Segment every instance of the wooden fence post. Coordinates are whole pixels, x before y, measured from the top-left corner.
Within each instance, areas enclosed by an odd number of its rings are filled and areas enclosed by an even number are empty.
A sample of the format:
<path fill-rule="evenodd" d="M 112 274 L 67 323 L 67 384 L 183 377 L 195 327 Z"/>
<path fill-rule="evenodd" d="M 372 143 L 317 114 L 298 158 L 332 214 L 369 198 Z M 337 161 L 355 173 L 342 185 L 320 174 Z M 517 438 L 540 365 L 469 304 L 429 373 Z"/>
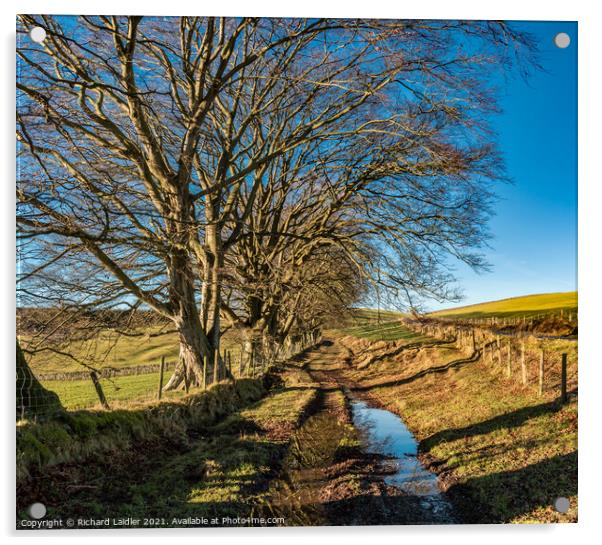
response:
<path fill-rule="evenodd" d="M 100 402 L 104 409 L 110 410 L 110 407 L 105 396 L 96 371 L 90 371 L 90 377 L 93 383 Z"/>
<path fill-rule="evenodd" d="M 208 357 L 206 353 L 203 358 L 203 390 L 207 390 L 207 377 L 208 361 Z"/>
<path fill-rule="evenodd" d="M 543 395 L 544 373 L 544 351 L 542 348 L 540 352 L 539 373 L 539 384 L 538 391 L 539 397 Z"/>
<path fill-rule="evenodd" d="M 166 357 L 162 356 L 160 366 L 159 382 L 158 389 L 158 399 L 161 400 L 162 394 L 163 383 L 164 375 L 165 362 L 165 358 Z"/>
<path fill-rule="evenodd" d="M 507 377 L 510 378 L 511 376 L 511 340 L 509 340 L 507 344 Z"/>
<path fill-rule="evenodd" d="M 219 380 L 219 350 L 215 349 L 217 350 L 214 350 L 214 356 L 213 375 L 213 383 L 216 384 Z"/>
<path fill-rule="evenodd" d="M 527 384 L 527 372 L 525 356 L 525 345 L 524 340 L 521 344 L 521 366 L 522 384 L 525 385 Z"/>
<path fill-rule="evenodd" d="M 562 352 L 561 373 L 561 402 L 564 403 L 567 401 L 567 354 Z"/>
<path fill-rule="evenodd" d="M 498 358 L 498 362 L 501 368 L 502 364 L 502 361 L 501 344 L 500 336 L 498 335 L 496 339 L 496 345 Z"/>

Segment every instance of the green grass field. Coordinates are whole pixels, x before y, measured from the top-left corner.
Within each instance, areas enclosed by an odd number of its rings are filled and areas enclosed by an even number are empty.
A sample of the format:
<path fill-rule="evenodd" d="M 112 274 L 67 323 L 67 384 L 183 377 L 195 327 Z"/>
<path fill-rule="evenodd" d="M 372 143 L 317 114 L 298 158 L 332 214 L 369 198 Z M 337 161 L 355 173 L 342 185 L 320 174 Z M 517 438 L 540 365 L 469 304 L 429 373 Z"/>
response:
<path fill-rule="evenodd" d="M 175 333 L 154 337 L 147 336 L 135 337 L 116 337 L 106 331 L 93 340 L 81 341 L 74 341 L 61 349 L 74 355 L 83 362 L 99 370 L 105 367 L 122 368 L 148 364 L 158 364 L 164 355 L 168 362 L 177 361 L 179 354 L 179 343 Z M 103 390 L 111 408 L 128 406 L 155 400 L 157 396 L 159 372 L 152 373 L 104 378 L 100 380 Z M 82 380 L 42 380 L 42 384 L 48 389 L 57 393 L 64 407 L 70 410 L 95 407 L 100 408 L 99 400 L 91 379 Z M 43 352 L 28 358 L 29 364 L 35 374 L 80 372 L 89 370 L 67 356 L 50 352 Z M 231 351 L 234 374 L 238 370 L 239 347 L 227 333 L 222 339 L 222 349 Z M 183 393 L 179 391 L 165 394 L 169 397 L 178 397 Z M 167 370 L 164 377 L 164 384 L 170 378 L 172 370 Z"/>
<path fill-rule="evenodd" d="M 371 309 L 367 308 L 357 308 L 352 310 L 352 316 L 344 328 L 338 329 L 339 333 L 375 341 L 380 340 L 388 341 L 401 339 L 414 340 L 417 336 L 402 325 L 400 321 L 404 314 L 396 311 Z"/>
<path fill-rule="evenodd" d="M 141 402 L 156 400 L 157 396 L 159 377 L 159 372 L 146 374 L 116 377 L 110 379 L 100 379 L 103 390 L 111 408 L 122 407 L 133 402 Z M 57 393 L 64 407 L 69 410 L 73 410 L 85 408 L 101 408 L 92 380 L 53 380 L 51 381 L 42 381 L 43 386 Z M 164 393 L 164 397 L 170 398 L 181 396 L 183 391 Z M 167 373 L 164 382 L 169 377 L 171 373 Z"/>
<path fill-rule="evenodd" d="M 159 372 L 107 378 L 101 378 L 100 382 L 107 400 L 112 409 L 119 408 L 128 408 L 134 405 L 148 403 L 156 400 L 158 395 Z M 58 394 L 62 404 L 68 410 L 101 408 L 97 393 L 91 380 L 47 380 L 41 381 L 44 387 Z M 186 394 L 182 389 L 177 391 L 163 392 L 162 399 L 176 399 Z M 165 372 L 163 384 L 167 383 L 172 371 Z M 233 375 L 237 375 L 237 369 L 233 368 Z M 201 389 L 191 388 L 190 393 Z"/>
<path fill-rule="evenodd" d="M 105 367 L 123 368 L 160 362 L 161 357 L 165 356 L 167 361 L 176 361 L 179 353 L 179 344 L 175 332 L 155 337 L 147 335 L 134 337 L 118 336 L 110 332 L 103 332 L 95 339 L 83 341 L 73 341 L 60 349 L 72 354 L 80 360 L 98 369 Z M 146 374 L 114 377 L 110 379 L 100 379 L 106 397 L 111 407 L 126 407 L 133 403 L 142 403 L 156 399 L 159 376 L 159 372 Z M 369 309 L 355 309 L 354 314 L 353 327 L 347 329 L 348 334 L 375 340 L 394 340 L 404 338 L 414 340 L 415 335 L 396 322 L 377 324 L 379 314 L 377 310 Z M 98 397 L 91 380 L 42 380 L 44 386 L 58 394 L 64 406 L 70 410 L 95 407 L 100 408 Z M 87 371 L 85 367 L 67 356 L 47 351 L 28 357 L 30 367 L 37 374 Z M 239 347 L 231 336 L 227 332 L 222 339 L 222 347 L 232 352 L 235 372 L 237 367 Z M 401 316 L 400 312 L 380 311 L 381 320 L 391 321 Z M 21 338 L 22 345 L 27 346 L 28 338 Z M 169 370 L 164 377 L 166 382 L 171 374 Z M 179 396 L 180 392 L 168 394 L 172 396 Z M 156 332 L 158 328 L 153 328 L 150 332 Z"/>
<path fill-rule="evenodd" d="M 352 315 L 348 325 L 363 325 L 376 322 L 388 322 L 399 319 L 405 315 L 400 312 L 388 310 L 380 310 L 368 308 L 354 308 L 352 311 Z"/>
<path fill-rule="evenodd" d="M 578 292 L 561 292 L 559 293 L 535 294 L 510 298 L 438 311 L 429 314 L 430 316 L 439 317 L 482 318 L 489 317 L 504 317 L 527 316 L 537 314 L 549 314 L 558 313 L 562 310 L 575 312 L 578 307 Z"/>
<path fill-rule="evenodd" d="M 399 320 L 386 322 L 378 324 L 373 322 L 362 325 L 341 329 L 340 333 L 360 338 L 376 341 L 380 340 L 385 341 L 399 340 L 416 341 L 422 340 L 425 338 L 405 327 Z"/>
<path fill-rule="evenodd" d="M 82 341 L 76 340 L 59 347 L 58 350 L 69 353 L 79 360 L 99 370 L 105 367 L 122 368 L 150 364 L 158 364 L 163 356 L 169 361 L 176 361 L 179 356 L 179 341 L 176 333 L 170 333 L 159 336 L 142 335 L 134 337 L 120 336 L 110 332 L 102 332 L 96 338 Z M 83 365 L 66 355 L 50 351 L 43 351 L 28 357 L 28 362 L 35 374 L 79 372 L 88 370 Z M 232 357 L 239 353 L 240 348 L 227 332 L 222 338 L 221 349 L 232 351 Z M 19 339 L 23 347 L 27 348 L 29 341 L 28 337 L 22 336 Z M 150 332 L 156 331 L 151 328 Z"/>
<path fill-rule="evenodd" d="M 135 366 L 159 362 L 163 355 L 168 361 L 177 359 L 179 352 L 179 346 L 176 333 L 170 333 L 155 337 L 148 335 L 143 335 L 134 337 L 120 336 L 107 331 L 90 340 L 75 340 L 57 348 L 62 352 L 68 353 L 80 360 L 99 369 L 103 367 L 113 367 L 117 368 Z M 43 351 L 28 357 L 29 365 L 35 373 L 53 373 L 83 371 L 87 369 L 69 356 L 50 351 Z M 30 340 L 27 336 L 20 336 L 19 340 L 24 348 L 28 347 Z M 155 329 L 150 329 L 151 334 Z"/>

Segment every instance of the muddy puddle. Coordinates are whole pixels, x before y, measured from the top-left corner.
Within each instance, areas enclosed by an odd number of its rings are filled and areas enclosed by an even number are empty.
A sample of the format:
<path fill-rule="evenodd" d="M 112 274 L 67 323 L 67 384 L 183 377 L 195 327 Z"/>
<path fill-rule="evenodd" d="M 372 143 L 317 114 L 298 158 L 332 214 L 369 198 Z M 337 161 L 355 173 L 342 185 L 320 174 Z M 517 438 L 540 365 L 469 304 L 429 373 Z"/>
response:
<path fill-rule="evenodd" d="M 417 457 L 419 444 L 400 417 L 389 411 L 369 406 L 365 401 L 350 398 L 350 402 L 354 427 L 358 429 L 363 448 L 366 452 L 378 454 L 388 457 L 383 463 L 389 466 L 390 474 L 385 477 L 385 483 L 398 489 L 407 495 L 417 497 L 423 509 L 432 511 L 433 515 L 449 522 L 454 522 L 453 507 L 439 488 L 437 476 L 425 468 Z"/>
<path fill-rule="evenodd" d="M 346 391 L 327 395 L 327 402 L 298 429 L 292 438 L 279 475 L 271 483 L 263 502 L 262 512 L 271 516 L 284 516 L 287 525 L 426 524 L 456 522 L 451 505 L 439 489 L 436 475 L 426 470 L 417 459 L 417 442 L 399 417 L 387 411 L 371 407 L 361 400 L 353 399 Z"/>

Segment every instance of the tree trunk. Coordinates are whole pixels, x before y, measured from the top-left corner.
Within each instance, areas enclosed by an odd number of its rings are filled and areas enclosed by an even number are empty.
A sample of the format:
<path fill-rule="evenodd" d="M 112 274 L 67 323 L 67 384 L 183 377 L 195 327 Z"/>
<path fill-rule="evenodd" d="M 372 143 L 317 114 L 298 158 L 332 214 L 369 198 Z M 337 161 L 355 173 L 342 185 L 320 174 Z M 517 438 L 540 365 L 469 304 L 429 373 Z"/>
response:
<path fill-rule="evenodd" d="M 64 411 L 57 394 L 44 388 L 32 372 L 28 364 L 17 340 L 16 345 L 16 419 L 35 418 L 47 417 L 58 414 Z"/>
<path fill-rule="evenodd" d="M 242 340 L 241 353 L 241 358 L 243 371 L 250 377 L 254 357 L 256 357 L 257 347 L 257 332 L 249 327 L 241 327 L 239 329 Z"/>
<path fill-rule="evenodd" d="M 203 382 L 203 359 L 205 355 L 212 362 L 213 349 L 208 339 L 204 333 L 197 315 L 197 320 L 188 318 L 177 323 L 180 345 L 179 361 L 177 366 L 169 380 L 165 386 L 163 391 L 168 391 L 173 390 L 183 385 L 186 378 L 188 386 L 200 386 Z"/>
<path fill-rule="evenodd" d="M 218 203 L 213 203 L 207 217 L 209 223 L 206 228 L 205 241 L 207 250 L 206 259 L 206 270 L 204 276 L 206 289 L 204 294 L 205 298 L 202 302 L 202 315 L 206 322 L 207 336 L 211 343 L 213 351 L 218 353 L 217 361 L 214 356 L 211 361 L 216 362 L 220 369 L 218 375 L 231 377 L 226 368 L 220 354 L 221 326 L 220 320 L 221 304 L 221 278 L 224 261 L 220 229 L 216 220 L 218 216 Z"/>
<path fill-rule="evenodd" d="M 174 390 L 186 382 L 190 386 L 200 386 L 203 381 L 203 359 L 205 355 L 212 361 L 213 348 L 202 326 L 195 297 L 194 281 L 188 261 L 182 255 L 175 255 L 172 260 L 172 264 L 170 272 L 171 282 L 171 297 L 172 305 L 177 311 L 173 320 L 179 335 L 180 346 L 179 363 L 164 388 L 165 391 Z"/>

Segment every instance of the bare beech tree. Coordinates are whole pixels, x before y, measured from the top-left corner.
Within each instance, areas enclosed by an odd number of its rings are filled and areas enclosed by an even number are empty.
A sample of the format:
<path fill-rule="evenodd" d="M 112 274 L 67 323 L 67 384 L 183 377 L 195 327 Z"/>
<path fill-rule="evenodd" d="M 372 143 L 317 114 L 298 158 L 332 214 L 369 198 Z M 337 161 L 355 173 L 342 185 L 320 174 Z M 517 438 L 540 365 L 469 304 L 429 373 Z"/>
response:
<path fill-rule="evenodd" d="M 419 22 L 415 27 L 383 23 L 369 42 L 394 75 L 367 99 L 337 119 L 323 132 L 286 152 L 255 173 L 256 178 L 239 191 L 238 204 L 231 214 L 225 245 L 229 283 L 234 286 L 221 311 L 231 325 L 241 328 L 251 338 L 266 336 L 280 340 L 289 333 L 295 317 L 301 318 L 313 300 L 303 297 L 303 279 L 312 285 L 311 271 L 328 255 L 336 255 L 339 262 L 354 266 L 365 287 L 363 298 L 379 289 L 394 304 L 417 308 L 422 297 L 452 300 L 457 298 L 450 269 L 450 256 L 478 270 L 488 267 L 478 251 L 487 241 L 487 221 L 491 211 L 494 184 L 504 179 L 503 167 L 487 128 L 487 115 L 496 109 L 489 87 L 499 65 L 505 65 L 511 42 L 531 53 L 527 37 L 513 34 L 502 25 Z M 279 149 L 297 127 L 279 110 L 261 111 L 261 131 L 251 138 L 246 153 L 259 155 L 267 149 Z M 320 286 L 324 293 L 336 295 L 337 277 L 331 277 Z M 305 102 L 304 111 L 319 111 L 319 92 Z M 293 87 L 287 104 L 308 95 Z M 337 76 L 347 77 L 344 67 Z"/>
<path fill-rule="evenodd" d="M 91 307 L 122 306 L 149 308 L 173 324 L 180 337 L 180 364 L 166 388 L 176 388 L 187 373 L 193 384 L 201 381 L 202 358 L 218 348 L 222 316 L 229 324 L 281 337 L 289 332 L 296 317 L 311 323 L 311 312 L 324 315 L 313 294 L 339 290 L 343 301 L 352 301 L 365 281 L 378 282 L 399 293 L 449 297 L 449 278 L 444 262 L 450 254 L 477 268 L 485 265 L 477 252 L 485 237 L 492 183 L 503 175 L 485 120 L 496 109 L 490 79 L 493 68 L 505 67 L 533 51 L 528 37 L 503 24 L 487 22 L 102 17 L 21 17 L 20 35 L 35 25 L 45 28 L 48 36 L 42 46 L 19 40 L 18 122 L 20 172 L 18 192 L 23 294 L 48 306 L 58 301 Z"/>
<path fill-rule="evenodd" d="M 61 268 L 88 268 L 79 297 L 87 299 L 96 292 L 96 304 L 119 298 L 133 297 L 174 323 L 180 335 L 182 368 L 189 372 L 193 382 L 200 382 L 202 356 L 210 354 L 219 344 L 220 269 L 224 259 L 218 235 L 223 192 L 271 157 L 271 153 L 236 173 L 231 170 L 232 139 L 218 142 L 221 147 L 204 153 L 204 132 L 210 116 L 218 119 L 231 116 L 236 109 L 226 110 L 227 97 L 234 97 L 247 68 L 268 57 L 272 68 L 285 67 L 322 33 L 340 24 L 321 20 L 279 20 L 191 18 L 142 20 L 138 17 L 82 17 L 77 20 L 23 16 L 21 34 L 36 25 L 45 28 L 48 36 L 43 46 L 23 42 L 18 50 L 21 74 L 17 87 L 21 175 L 18 189 L 20 230 L 23 239 L 41 238 L 54 249 L 49 260 L 34 258 L 30 263 L 38 270 L 60 261 Z M 197 293 L 197 278 L 203 278 L 202 293 Z M 181 382 L 181 372 L 169 388 Z M 312 121 L 324 124 L 324 115 Z"/>

